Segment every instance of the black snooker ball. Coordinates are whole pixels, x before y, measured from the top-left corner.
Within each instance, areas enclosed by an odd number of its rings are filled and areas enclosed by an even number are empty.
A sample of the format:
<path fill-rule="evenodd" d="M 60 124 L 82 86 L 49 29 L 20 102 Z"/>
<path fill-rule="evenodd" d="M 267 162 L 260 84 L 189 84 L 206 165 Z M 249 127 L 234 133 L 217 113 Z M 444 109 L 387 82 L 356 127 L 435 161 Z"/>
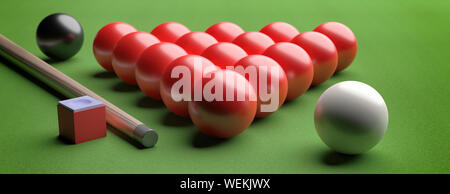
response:
<path fill-rule="evenodd" d="M 84 35 L 82 27 L 78 21 L 73 17 L 67 14 L 61 13 L 57 13 L 48 16 L 41 21 L 37 29 L 36 37 L 37 43 L 40 49 L 43 53 L 49 57 L 54 60 L 65 60 L 70 58 L 76 54 L 80 49 L 83 43 Z"/>

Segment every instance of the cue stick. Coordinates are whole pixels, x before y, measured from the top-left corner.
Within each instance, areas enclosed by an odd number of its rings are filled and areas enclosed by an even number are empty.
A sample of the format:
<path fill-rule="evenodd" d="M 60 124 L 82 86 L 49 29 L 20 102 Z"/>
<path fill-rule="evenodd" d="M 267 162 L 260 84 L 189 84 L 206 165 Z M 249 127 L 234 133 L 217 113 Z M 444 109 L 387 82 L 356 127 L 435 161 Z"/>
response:
<path fill-rule="evenodd" d="M 117 107 L 66 75 L 47 63 L 26 50 L 13 42 L 1 34 L 0 35 L 0 49 L 13 58 L 25 64 L 25 68 L 32 68 L 27 70 L 36 71 L 45 78 L 49 79 L 66 92 L 76 96 L 82 96 L 87 95 L 96 99 L 104 103 L 106 108 L 106 119 L 108 124 L 136 140 L 145 147 L 153 147 L 156 143 L 158 139 L 158 135 L 156 131 L 148 127 L 141 122 Z"/>

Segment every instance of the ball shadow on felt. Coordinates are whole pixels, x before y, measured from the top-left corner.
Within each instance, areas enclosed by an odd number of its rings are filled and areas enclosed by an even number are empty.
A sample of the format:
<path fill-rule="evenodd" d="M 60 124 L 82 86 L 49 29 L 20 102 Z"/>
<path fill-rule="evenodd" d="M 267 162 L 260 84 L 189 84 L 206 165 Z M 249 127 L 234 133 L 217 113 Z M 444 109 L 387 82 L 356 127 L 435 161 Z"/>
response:
<path fill-rule="evenodd" d="M 332 166 L 345 165 L 354 163 L 358 162 L 361 158 L 363 156 L 359 155 L 354 155 L 342 154 L 335 151 L 329 150 L 328 150 L 321 154 L 321 160 L 324 164 Z"/>
<path fill-rule="evenodd" d="M 71 60 L 69 59 L 63 60 L 50 58 L 48 57 L 44 58 L 41 58 L 42 60 L 49 64 L 53 66 L 54 65 L 60 64 L 68 60 Z"/>
<path fill-rule="evenodd" d="M 95 73 L 92 75 L 94 78 L 105 79 L 110 79 L 115 78 L 117 77 L 115 73 L 113 72 L 106 71 L 102 71 L 100 72 Z"/>
<path fill-rule="evenodd" d="M 169 111 L 162 117 L 162 122 L 165 126 L 178 127 L 182 127 L 191 126 L 193 125 L 192 121 L 188 118 L 181 117 Z"/>
<path fill-rule="evenodd" d="M 199 131 L 196 131 L 193 136 L 192 141 L 192 146 L 196 148 L 205 148 L 217 146 L 227 142 L 231 141 L 231 138 L 225 138 L 227 139 L 221 138 L 216 138 L 208 136 L 203 133 Z"/>
<path fill-rule="evenodd" d="M 126 83 L 122 81 L 118 82 L 118 83 L 114 85 L 112 89 L 117 92 L 136 92 L 140 90 L 138 86 L 136 85 L 131 85 Z"/>
<path fill-rule="evenodd" d="M 156 100 L 152 99 L 145 95 L 138 99 L 136 104 L 138 107 L 145 108 L 164 108 L 165 106 L 162 101 L 158 100 Z"/>

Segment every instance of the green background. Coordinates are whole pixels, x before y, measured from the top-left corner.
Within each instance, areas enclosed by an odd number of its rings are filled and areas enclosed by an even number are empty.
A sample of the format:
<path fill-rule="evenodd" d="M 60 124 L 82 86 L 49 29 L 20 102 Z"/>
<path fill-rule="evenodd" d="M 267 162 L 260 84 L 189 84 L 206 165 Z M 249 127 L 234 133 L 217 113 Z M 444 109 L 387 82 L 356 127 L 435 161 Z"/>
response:
<path fill-rule="evenodd" d="M 56 105 L 60 99 L 43 89 L 5 65 L 0 65 L 0 173 L 450 173 L 449 71 L 448 54 L 450 42 L 450 1 L 269 1 L 116 1 L 19 1 L 2 0 L 0 7 L 0 32 L 37 56 L 46 59 L 38 49 L 35 40 L 35 31 L 40 20 L 53 12 L 65 12 L 77 18 L 84 28 L 85 41 L 81 51 L 73 58 L 64 62 L 51 62 L 54 66 L 158 131 L 160 136 L 157 146 L 151 149 L 138 149 L 109 130 L 108 137 L 76 145 L 68 145 L 57 139 L 58 133 Z M 242 134 L 227 141 L 218 141 L 201 135 L 189 120 L 179 118 L 170 113 L 161 102 L 149 100 L 137 87 L 127 86 L 116 77 L 105 72 L 96 62 L 92 53 L 92 43 L 96 33 L 104 24 L 122 20 L 142 31 L 149 31 L 162 22 L 176 21 L 184 24 L 194 31 L 204 31 L 208 26 L 221 21 L 233 21 L 247 31 L 256 31 L 270 22 L 283 21 L 294 25 L 301 31 L 308 31 L 327 21 L 339 21 L 349 26 L 357 36 L 359 48 L 356 60 L 349 68 L 295 100 L 287 103 L 272 116 L 257 120 Z M 353 157 L 334 154 L 320 140 L 314 129 L 313 114 L 315 103 L 322 92 L 331 85 L 344 80 L 355 80 L 365 82 L 378 90 L 386 101 L 389 111 L 389 127 L 383 140 L 368 153 Z"/>

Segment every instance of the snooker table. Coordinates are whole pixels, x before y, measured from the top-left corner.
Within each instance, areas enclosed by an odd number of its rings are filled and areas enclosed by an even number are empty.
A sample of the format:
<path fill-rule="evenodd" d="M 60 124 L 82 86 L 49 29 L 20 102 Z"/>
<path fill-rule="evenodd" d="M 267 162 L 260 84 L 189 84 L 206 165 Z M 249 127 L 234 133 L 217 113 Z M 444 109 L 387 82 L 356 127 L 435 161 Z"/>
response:
<path fill-rule="evenodd" d="M 112 131 L 108 131 L 107 137 L 76 145 L 69 145 L 59 140 L 56 105 L 62 97 L 15 68 L 13 63 L 2 57 L 0 68 L 0 173 L 270 173 L 450 173 L 450 112 L 448 76 L 450 72 L 450 66 L 448 58 L 450 2 L 437 0 L 425 1 L 358 1 L 354 0 L 334 1 L 161 1 L 68 1 L 63 3 L 55 0 L 31 1 L 3 0 L 0 7 L 1 33 L 7 37 L 151 127 L 159 132 L 159 141 L 154 148 L 140 149 Z M 327 21 L 338 21 L 350 27 L 356 35 L 359 45 L 357 57 L 351 66 L 319 86 L 312 88 L 301 97 L 286 103 L 274 115 L 261 119 L 256 119 L 246 131 L 232 139 L 218 140 L 207 137 L 199 132 L 189 119 L 182 119 L 169 112 L 162 102 L 149 99 L 137 87 L 127 85 L 114 75 L 105 71 L 95 60 L 92 50 L 92 43 L 96 33 L 103 26 L 116 20 L 131 24 L 141 31 L 150 31 L 158 24 L 169 21 L 178 21 L 194 31 L 203 31 L 212 24 L 222 21 L 232 21 L 247 31 L 257 31 L 269 22 L 280 21 L 288 22 L 302 31 L 308 31 Z M 347 80 L 355 80 L 369 84 L 383 96 L 389 111 L 389 125 L 384 138 L 369 152 L 356 156 L 347 156 L 334 153 L 320 139 L 315 131 L 313 115 L 315 105 L 322 92 L 335 83 Z M 38 24 L 45 16 L 59 12 L 67 13 L 75 17 L 84 28 L 85 40 L 79 53 L 67 61 L 57 62 L 49 59 L 36 47 L 35 32 Z"/>

